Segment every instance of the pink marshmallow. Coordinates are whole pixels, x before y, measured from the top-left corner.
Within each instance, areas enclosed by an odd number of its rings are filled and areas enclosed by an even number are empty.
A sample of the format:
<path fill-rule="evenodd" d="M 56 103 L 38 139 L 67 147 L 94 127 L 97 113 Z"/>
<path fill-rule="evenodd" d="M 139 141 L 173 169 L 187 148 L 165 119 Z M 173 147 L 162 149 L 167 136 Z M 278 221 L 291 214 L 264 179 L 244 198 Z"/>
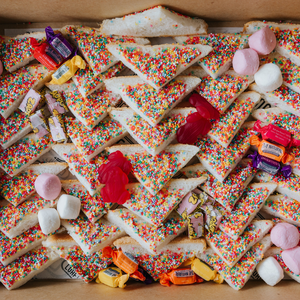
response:
<path fill-rule="evenodd" d="M 56 199 L 59 195 L 61 191 L 61 183 L 59 178 L 55 175 L 47 173 L 46 173 L 39 175 L 35 181 L 35 188 L 37 193 L 42 197 L 47 200 L 52 200 Z"/>
<path fill-rule="evenodd" d="M 299 246 L 292 249 L 286 250 L 281 253 L 281 254 L 283 261 L 290 270 L 297 275 L 300 275 L 300 248 Z"/>
<path fill-rule="evenodd" d="M 3 65 L 1 59 L 0 62 L 0 76 L 3 72 Z"/>
<path fill-rule="evenodd" d="M 238 74 L 245 75 L 254 75 L 257 71 L 259 67 L 259 57 L 256 51 L 248 48 L 248 49 L 237 50 L 234 55 L 232 63 L 233 67 L 233 68 Z"/>
<path fill-rule="evenodd" d="M 248 40 L 249 42 L 249 47 L 254 50 L 260 55 L 265 55 L 269 54 L 275 49 L 276 45 L 276 37 L 273 31 L 267 26 L 258 31 L 251 35 Z"/>
<path fill-rule="evenodd" d="M 288 223 L 279 223 L 272 229 L 271 234 L 271 239 L 272 243 L 281 248 L 285 250 L 293 248 L 297 246 L 299 242 L 299 238 L 300 238 L 298 229 L 295 226 Z"/>

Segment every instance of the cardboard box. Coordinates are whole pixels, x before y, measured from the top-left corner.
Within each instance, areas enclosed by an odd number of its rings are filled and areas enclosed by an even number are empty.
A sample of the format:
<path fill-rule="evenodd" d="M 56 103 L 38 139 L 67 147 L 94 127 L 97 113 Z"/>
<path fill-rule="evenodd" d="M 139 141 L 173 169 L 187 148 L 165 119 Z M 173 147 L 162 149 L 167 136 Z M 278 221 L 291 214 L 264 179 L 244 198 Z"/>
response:
<path fill-rule="evenodd" d="M 212 27 L 238 27 L 251 20 L 283 21 L 296 23 L 300 23 L 300 2 L 293 0 L 259 0 L 246 1 L 228 0 L 190 0 L 186 1 L 170 0 L 160 2 L 156 1 L 108 0 L 66 0 L 62 1 L 56 0 L 48 1 L 42 0 L 38 1 L 34 0 L 1 0 L 0 21 L 0 34 L 4 35 L 5 29 L 9 29 L 12 36 L 15 29 L 26 29 L 43 28 L 49 25 L 56 29 L 68 24 L 80 24 L 98 28 L 100 21 L 107 18 L 119 17 L 125 14 L 144 9 L 157 5 L 164 5 L 176 11 L 192 16 L 198 16 L 204 19 Z M 300 291 L 300 286 L 294 280 L 283 281 L 273 288 L 260 281 L 251 281 L 240 291 L 235 291 L 226 283 L 219 285 L 211 282 L 189 286 L 171 286 L 169 289 L 158 284 L 146 285 L 142 283 L 130 283 L 126 289 L 112 288 L 94 282 L 87 284 L 80 280 L 56 279 L 58 280 L 32 280 L 17 290 L 7 291 L 4 286 L 0 285 L 0 299 L 65 299 L 86 299 L 95 298 L 120 300 L 125 299 L 178 299 L 186 298 L 193 299 L 223 299 L 259 299 L 263 298 L 275 300 L 286 298 L 296 298 Z"/>

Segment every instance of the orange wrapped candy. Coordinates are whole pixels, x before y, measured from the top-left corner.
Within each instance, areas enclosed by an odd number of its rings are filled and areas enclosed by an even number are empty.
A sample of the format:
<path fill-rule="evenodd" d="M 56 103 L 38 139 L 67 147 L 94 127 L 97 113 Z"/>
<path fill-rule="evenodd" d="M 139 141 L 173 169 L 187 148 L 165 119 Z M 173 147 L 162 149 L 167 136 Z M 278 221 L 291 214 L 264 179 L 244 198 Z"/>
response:
<path fill-rule="evenodd" d="M 110 247 L 105 247 L 103 250 L 103 257 L 111 258 L 113 259 L 113 263 L 126 273 L 131 275 L 129 276 L 136 279 L 137 279 L 141 281 L 145 281 L 146 278 L 138 270 L 138 263 L 134 257 L 130 254 L 126 252 L 122 252 L 122 250 L 114 250 Z"/>
<path fill-rule="evenodd" d="M 200 283 L 204 281 L 203 279 L 197 276 L 194 272 L 194 271 L 189 268 L 183 268 L 181 269 L 177 269 L 165 274 L 160 275 L 160 284 L 169 287 L 171 282 L 176 285 L 184 285 L 196 283 Z"/>
<path fill-rule="evenodd" d="M 282 163 L 285 164 L 292 161 L 294 158 L 294 156 L 286 153 L 285 151 L 285 147 L 278 145 L 273 144 L 265 140 L 261 140 L 258 136 L 255 135 L 250 137 L 250 144 L 256 146 L 257 146 L 259 155 L 266 157 Z"/>

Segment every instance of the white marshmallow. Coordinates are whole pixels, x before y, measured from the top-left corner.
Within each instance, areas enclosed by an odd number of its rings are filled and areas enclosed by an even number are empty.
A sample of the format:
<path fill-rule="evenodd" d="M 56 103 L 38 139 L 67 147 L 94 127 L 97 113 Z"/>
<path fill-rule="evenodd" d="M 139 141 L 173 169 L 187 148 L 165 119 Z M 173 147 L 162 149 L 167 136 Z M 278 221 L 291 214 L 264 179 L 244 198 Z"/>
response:
<path fill-rule="evenodd" d="M 264 259 L 257 265 L 256 270 L 261 278 L 270 286 L 274 286 L 282 280 L 284 276 L 284 274 L 283 270 L 277 261 L 274 257 L 269 257 L 265 259 Z"/>
<path fill-rule="evenodd" d="M 61 219 L 76 219 L 79 215 L 81 206 L 81 202 L 79 198 L 70 195 L 64 194 L 60 196 L 60 197 L 57 204 L 57 208 L 59 215 Z"/>
<path fill-rule="evenodd" d="M 60 226 L 60 219 L 57 210 L 53 208 L 47 208 L 40 210 L 38 213 L 38 218 L 39 224 L 43 233 L 47 235 L 48 234 L 55 232 Z"/>
<path fill-rule="evenodd" d="M 259 69 L 254 75 L 255 83 L 262 89 L 267 92 L 269 91 L 273 91 L 281 86 L 283 82 L 281 71 L 279 67 L 275 64 L 271 63 L 261 66 Z"/>

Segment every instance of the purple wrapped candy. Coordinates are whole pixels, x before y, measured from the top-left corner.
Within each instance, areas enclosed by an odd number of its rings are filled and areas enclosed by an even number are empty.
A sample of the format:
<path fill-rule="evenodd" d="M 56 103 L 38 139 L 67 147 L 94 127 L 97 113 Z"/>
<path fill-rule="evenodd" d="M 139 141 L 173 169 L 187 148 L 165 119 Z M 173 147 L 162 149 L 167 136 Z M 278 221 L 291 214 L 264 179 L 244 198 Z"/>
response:
<path fill-rule="evenodd" d="M 70 59 L 74 50 L 74 49 L 71 44 L 67 41 L 61 33 L 59 33 L 55 34 L 53 30 L 50 26 L 49 26 L 45 28 L 45 29 L 47 40 L 50 45 L 65 59 Z"/>
<path fill-rule="evenodd" d="M 280 172 L 285 178 L 289 178 L 290 177 L 292 172 L 292 168 L 290 165 L 286 165 L 282 167 L 281 166 L 280 162 L 271 159 L 267 157 L 262 156 L 256 151 L 254 151 L 254 153 L 249 155 L 248 157 L 252 159 L 253 163 L 253 167 L 257 168 L 266 172 L 272 175 L 274 175 Z"/>
<path fill-rule="evenodd" d="M 139 272 L 146 278 L 145 281 L 142 282 L 146 284 L 146 285 L 150 284 L 154 282 L 154 280 L 144 269 L 139 266 L 138 269 Z M 138 281 L 140 280 L 135 279 Z"/>

